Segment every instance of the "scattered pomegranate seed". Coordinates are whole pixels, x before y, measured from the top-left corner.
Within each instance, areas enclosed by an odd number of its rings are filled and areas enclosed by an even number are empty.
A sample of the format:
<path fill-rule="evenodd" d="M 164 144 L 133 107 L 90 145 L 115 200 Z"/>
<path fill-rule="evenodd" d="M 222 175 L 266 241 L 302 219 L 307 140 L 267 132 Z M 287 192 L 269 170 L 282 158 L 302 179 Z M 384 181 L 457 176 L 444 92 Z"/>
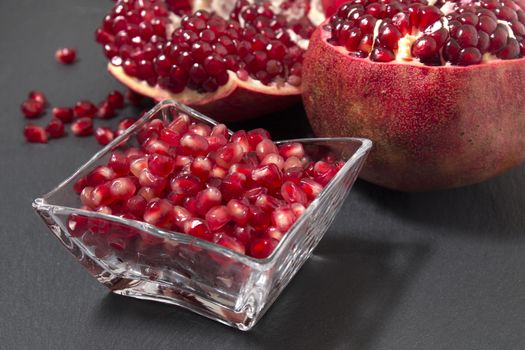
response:
<path fill-rule="evenodd" d="M 93 132 L 93 122 L 91 118 L 87 117 L 82 117 L 84 118 L 79 118 L 74 121 L 71 126 L 71 130 L 75 136 L 87 136 L 92 134 Z"/>
<path fill-rule="evenodd" d="M 273 251 L 279 242 L 271 238 L 260 238 L 253 241 L 250 246 L 250 256 L 261 259 L 267 258 Z"/>
<path fill-rule="evenodd" d="M 115 109 L 120 109 L 124 107 L 124 96 L 119 91 L 115 90 L 111 92 L 107 96 L 106 100 L 109 105 L 110 106 Z"/>
<path fill-rule="evenodd" d="M 55 56 L 58 62 L 62 63 L 63 64 L 69 64 L 73 63 L 76 59 L 77 55 L 76 50 L 71 48 L 61 48 L 56 51 Z"/>
<path fill-rule="evenodd" d="M 115 136 L 113 131 L 109 128 L 105 127 L 100 127 L 95 130 L 95 138 L 100 145 L 105 145 L 109 144 L 113 140 Z"/>
<path fill-rule="evenodd" d="M 98 107 L 97 116 L 102 119 L 109 119 L 113 118 L 116 114 L 115 109 L 110 105 L 108 101 L 103 101 Z"/>
<path fill-rule="evenodd" d="M 30 99 L 28 99 L 22 103 L 21 108 L 22 113 L 24 114 L 26 118 L 30 118 L 31 119 L 36 118 L 40 116 L 44 113 L 44 105 L 43 103 L 36 100 Z"/>
<path fill-rule="evenodd" d="M 47 107 L 48 103 L 47 99 L 43 92 L 35 90 L 32 90 L 28 95 L 28 99 L 36 101 L 43 105 L 45 107 Z"/>
<path fill-rule="evenodd" d="M 65 135 L 64 126 L 64 125 L 62 121 L 61 120 L 57 118 L 53 118 L 48 124 L 46 128 L 46 130 L 50 138 L 59 138 Z"/>
<path fill-rule="evenodd" d="M 65 107 L 55 107 L 52 109 L 52 113 L 55 118 L 60 120 L 64 123 L 70 123 L 73 119 L 73 111 L 71 108 Z"/>
<path fill-rule="evenodd" d="M 41 127 L 33 124 L 29 124 L 24 127 L 24 136 L 28 142 L 33 143 L 47 143 L 48 141 L 48 137 L 45 130 Z"/>
<path fill-rule="evenodd" d="M 95 117 L 98 111 L 98 109 L 93 103 L 89 101 L 84 100 L 82 101 L 77 102 L 73 108 L 73 113 L 75 118 L 82 118 L 87 117 L 91 118 Z"/>

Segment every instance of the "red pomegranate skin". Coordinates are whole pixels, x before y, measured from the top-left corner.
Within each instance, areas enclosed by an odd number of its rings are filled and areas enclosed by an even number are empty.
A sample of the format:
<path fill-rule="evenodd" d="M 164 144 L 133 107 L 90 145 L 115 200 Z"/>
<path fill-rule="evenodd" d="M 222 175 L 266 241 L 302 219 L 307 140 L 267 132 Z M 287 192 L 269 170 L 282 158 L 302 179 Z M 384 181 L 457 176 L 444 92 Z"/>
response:
<path fill-rule="evenodd" d="M 377 63 L 343 54 L 321 38 L 326 34 L 319 26 L 314 33 L 304 60 L 303 79 L 303 100 L 310 123 L 317 136 L 352 136 L 367 137 L 374 141 L 374 148 L 361 175 L 364 180 L 392 189 L 413 192 L 457 187 L 480 182 L 496 176 L 525 161 L 525 58 L 464 67 L 435 67 L 393 63 Z"/>

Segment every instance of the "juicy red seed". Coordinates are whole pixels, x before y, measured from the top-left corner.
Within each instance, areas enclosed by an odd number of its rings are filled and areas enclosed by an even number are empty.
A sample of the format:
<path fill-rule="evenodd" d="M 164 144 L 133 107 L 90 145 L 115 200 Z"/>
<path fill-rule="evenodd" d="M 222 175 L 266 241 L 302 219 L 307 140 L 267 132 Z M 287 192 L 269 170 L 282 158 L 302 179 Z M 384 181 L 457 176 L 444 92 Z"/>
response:
<path fill-rule="evenodd" d="M 113 140 L 115 136 L 113 131 L 109 128 L 105 127 L 100 127 L 96 129 L 94 134 L 95 138 L 100 145 L 105 145 L 109 144 Z"/>
<path fill-rule="evenodd" d="M 461 66 L 466 66 L 471 65 L 478 64 L 482 61 L 482 56 L 480 52 L 477 48 L 468 47 L 461 50 L 460 50 L 457 63 Z"/>
<path fill-rule="evenodd" d="M 263 231 L 269 227 L 270 225 L 270 217 L 268 213 L 262 210 L 263 209 L 257 206 L 253 205 L 251 206 L 250 207 L 250 224 L 255 230 L 259 231 Z"/>
<path fill-rule="evenodd" d="M 76 50 L 71 48 L 61 48 L 56 51 L 55 56 L 58 62 L 62 63 L 63 64 L 69 64 L 73 63 L 76 59 L 77 55 Z"/>
<path fill-rule="evenodd" d="M 271 238 L 261 238 L 253 240 L 250 246 L 249 251 L 250 256 L 255 258 L 262 259 L 267 258 L 274 250 L 279 242 Z"/>
<path fill-rule="evenodd" d="M 185 221 L 183 225 L 183 229 L 185 233 L 195 237 L 209 241 L 213 240 L 213 235 L 211 233 L 204 220 L 199 218 L 192 218 Z"/>
<path fill-rule="evenodd" d="M 431 37 L 425 35 L 416 40 L 411 49 L 413 57 L 423 58 L 421 59 L 432 57 L 436 52 L 438 48 L 435 40 Z"/>
<path fill-rule="evenodd" d="M 496 52 L 504 48 L 507 43 L 508 37 L 508 33 L 506 29 L 502 24 L 498 24 L 497 27 L 494 32 L 490 34 L 490 42 L 489 51 L 494 52 Z"/>
<path fill-rule="evenodd" d="M 111 190 L 111 186 L 108 182 L 103 184 L 99 185 L 94 188 L 91 194 L 91 200 L 94 206 L 98 207 L 99 206 L 105 206 L 110 204 L 117 199 L 112 195 Z"/>
<path fill-rule="evenodd" d="M 48 139 L 48 137 L 45 130 L 41 127 L 33 124 L 29 124 L 24 127 L 24 136 L 28 142 L 33 143 L 47 143 Z"/>
<path fill-rule="evenodd" d="M 226 236 L 222 236 L 217 242 L 217 244 L 236 252 L 240 254 L 245 254 L 246 250 L 246 249 L 243 243 L 239 240 L 232 237 Z"/>
<path fill-rule="evenodd" d="M 134 118 L 123 118 L 119 123 L 117 129 L 120 131 L 126 130 L 127 129 L 133 125 L 137 120 Z"/>
<path fill-rule="evenodd" d="M 243 150 L 240 144 L 234 143 L 229 143 L 216 151 L 215 155 L 214 160 L 216 164 L 226 169 L 231 167 L 234 164 L 239 162 L 242 158 L 243 154 Z"/>
<path fill-rule="evenodd" d="M 110 189 L 111 195 L 115 198 L 119 200 L 127 200 L 131 198 L 135 193 L 137 189 L 135 183 L 131 179 L 126 177 L 122 177 L 114 180 L 111 183 Z"/>
<path fill-rule="evenodd" d="M 279 146 L 279 151 L 280 155 L 286 159 L 290 157 L 293 157 L 302 158 L 305 154 L 303 146 L 301 143 L 288 143 Z"/>
<path fill-rule="evenodd" d="M 381 26 L 378 34 L 378 38 L 380 42 L 381 46 L 382 46 L 388 49 L 396 49 L 398 45 L 397 44 L 402 35 L 400 31 L 392 24 L 386 24 Z"/>
<path fill-rule="evenodd" d="M 87 175 L 87 185 L 94 187 L 109 181 L 113 180 L 116 176 L 115 172 L 110 168 L 106 166 L 98 166 Z"/>
<path fill-rule="evenodd" d="M 246 134 L 250 148 L 250 150 L 255 150 L 256 146 L 264 139 L 271 139 L 269 132 L 267 130 L 260 128 L 256 129 L 254 129 L 247 132 Z"/>
<path fill-rule="evenodd" d="M 84 100 L 82 101 L 77 102 L 73 108 L 73 113 L 75 118 L 80 118 L 87 117 L 92 118 L 97 114 L 98 110 L 98 109 L 93 103 L 89 101 Z"/>
<path fill-rule="evenodd" d="M 395 55 L 394 54 L 391 50 L 387 48 L 378 47 L 373 49 L 371 53 L 370 58 L 372 61 L 381 62 L 389 62 L 394 60 L 395 59 Z"/>
<path fill-rule="evenodd" d="M 454 64 L 456 65 L 459 54 L 460 48 L 458 43 L 453 39 L 451 39 L 445 45 L 443 51 L 443 56 L 445 60 Z"/>
<path fill-rule="evenodd" d="M 252 177 L 251 175 L 252 180 L 266 187 L 273 188 L 277 188 L 281 186 L 282 180 L 282 174 L 278 167 L 274 164 L 271 164 L 258 167 L 252 171 Z"/>
<path fill-rule="evenodd" d="M 81 193 L 83 189 L 87 186 L 87 178 L 85 177 L 81 177 L 74 183 L 73 187 L 76 193 L 79 194 Z"/>
<path fill-rule="evenodd" d="M 36 101 L 43 105 L 45 107 L 47 107 L 48 103 L 47 99 L 44 93 L 40 91 L 34 90 L 28 94 L 28 99 Z"/>
<path fill-rule="evenodd" d="M 420 30 L 424 30 L 435 22 L 439 20 L 442 15 L 441 11 L 436 7 L 434 6 L 425 6 L 421 8 L 420 8 L 417 15 L 418 17 L 418 27 Z"/>
<path fill-rule="evenodd" d="M 130 164 L 129 160 L 126 155 L 125 155 L 121 152 L 115 151 L 117 152 L 112 153 L 107 165 L 110 168 L 119 176 L 123 176 L 128 174 L 129 172 L 129 164 Z"/>
<path fill-rule="evenodd" d="M 168 182 L 166 178 L 155 175 L 150 170 L 146 168 L 140 173 L 139 178 L 139 184 L 144 187 L 148 187 L 152 189 L 156 194 L 160 194 L 166 187 Z"/>
<path fill-rule="evenodd" d="M 174 220 L 174 216 L 173 207 L 170 202 L 164 199 L 160 199 L 149 202 L 146 207 L 143 215 L 144 221 L 155 226 L 163 228 L 171 228 Z"/>
<path fill-rule="evenodd" d="M 281 190 L 281 194 L 284 200 L 289 203 L 298 203 L 303 205 L 307 205 L 307 195 L 298 185 L 290 181 L 288 181 L 282 184 Z"/>
<path fill-rule="evenodd" d="M 489 34 L 493 32 L 496 29 L 497 25 L 497 21 L 494 19 L 488 16 L 483 15 L 479 17 L 479 20 L 477 24 L 477 28 Z"/>
<path fill-rule="evenodd" d="M 276 208 L 285 204 L 283 201 L 269 195 L 263 193 L 259 195 L 258 195 L 256 199 L 254 204 L 262 209 L 267 212 L 270 212 L 276 209 Z"/>
<path fill-rule="evenodd" d="M 175 167 L 175 163 L 174 159 L 169 156 L 162 155 L 158 154 L 152 154 L 148 159 L 148 167 L 152 174 L 164 177 L 166 177 L 174 171 Z"/>
<path fill-rule="evenodd" d="M 216 231 L 224 227 L 231 219 L 229 212 L 226 206 L 217 206 L 212 208 L 206 213 L 205 218 L 206 222 L 211 231 Z"/>
<path fill-rule="evenodd" d="M 316 198 L 322 191 L 323 190 L 323 186 L 315 181 L 315 180 L 307 178 L 304 178 L 300 180 L 300 186 L 301 188 L 310 200 L 312 200 Z"/>
<path fill-rule="evenodd" d="M 234 198 L 240 198 L 245 188 L 246 183 L 247 179 L 245 175 L 241 173 L 230 173 L 232 174 L 225 175 L 222 182 L 220 187 L 222 193 L 225 200 L 228 200 Z"/>
<path fill-rule="evenodd" d="M 199 135 L 191 134 L 186 134 L 181 138 L 180 143 L 180 152 L 186 155 L 199 156 L 206 155 L 209 146 L 206 138 Z"/>
<path fill-rule="evenodd" d="M 199 192 L 196 196 L 196 207 L 199 214 L 205 215 L 208 210 L 213 207 L 221 204 L 222 199 L 222 195 L 218 188 L 213 187 L 209 187 Z"/>
<path fill-rule="evenodd" d="M 87 117 L 83 117 L 77 119 L 72 123 L 71 128 L 72 133 L 77 136 L 87 136 L 92 134 L 93 132 L 93 123 L 92 118 Z"/>
<path fill-rule="evenodd" d="M 143 217 L 143 215 L 146 209 L 147 203 L 146 199 L 142 196 L 138 195 L 137 195 L 130 197 L 126 202 L 125 207 L 128 212 L 137 217 Z"/>
<path fill-rule="evenodd" d="M 469 47 L 474 47 L 477 45 L 478 39 L 478 35 L 475 27 L 471 25 L 462 25 L 458 30 L 456 34 L 456 39 L 459 45 L 464 48 Z"/>
<path fill-rule="evenodd" d="M 275 227 L 283 232 L 286 232 L 292 226 L 296 219 L 294 212 L 291 209 L 282 207 L 277 209 L 272 213 L 271 217 L 272 223 Z"/>
<path fill-rule="evenodd" d="M 190 170 L 192 174 L 198 177 L 202 180 L 204 181 L 209 178 L 211 170 L 213 165 L 209 158 L 203 157 L 196 157 L 193 161 L 190 166 Z"/>
<path fill-rule="evenodd" d="M 180 175 L 171 179 L 170 186 L 173 192 L 179 194 L 183 194 L 187 196 L 195 196 L 200 190 L 202 186 L 200 180 L 196 176 L 190 175 Z"/>
<path fill-rule="evenodd" d="M 519 44 L 516 39 L 510 38 L 509 39 L 507 45 L 499 52 L 497 54 L 498 57 L 502 59 L 511 59 L 516 58 L 518 57 L 520 53 L 520 49 Z"/>
<path fill-rule="evenodd" d="M 73 111 L 71 108 L 65 107 L 55 107 L 52 109 L 52 113 L 55 118 L 60 120 L 64 123 L 70 123 L 73 119 Z"/>
<path fill-rule="evenodd" d="M 179 229 L 183 229 L 183 225 L 185 221 L 192 218 L 192 213 L 185 208 L 181 206 L 176 205 L 173 209 L 175 224 Z"/>
<path fill-rule="evenodd" d="M 44 105 L 43 103 L 36 100 L 30 99 L 28 99 L 22 103 L 21 107 L 20 107 L 22 112 L 26 118 L 36 118 L 40 116 L 44 113 Z"/>
<path fill-rule="evenodd" d="M 250 211 L 249 206 L 237 199 L 233 199 L 228 202 L 227 207 L 228 212 L 233 221 L 238 225 L 243 226 L 247 225 L 250 219 Z"/>
<path fill-rule="evenodd" d="M 278 148 L 277 147 L 272 141 L 268 139 L 263 140 L 257 144 L 256 148 L 255 148 L 257 156 L 259 160 L 263 160 L 268 154 L 274 154 L 279 152 Z"/>
<path fill-rule="evenodd" d="M 98 107 L 97 116 L 102 119 L 108 119 L 113 118 L 116 114 L 115 110 L 107 101 L 103 101 Z"/>
<path fill-rule="evenodd" d="M 154 139 L 152 138 L 147 141 L 143 147 L 144 150 L 149 153 L 152 154 L 157 153 L 155 154 L 169 155 L 170 149 L 169 145 L 164 142 L 160 140 Z"/>
<path fill-rule="evenodd" d="M 65 133 L 64 129 L 64 125 L 63 123 L 60 119 L 54 118 L 47 124 L 46 130 L 50 138 L 58 138 L 63 137 Z"/>

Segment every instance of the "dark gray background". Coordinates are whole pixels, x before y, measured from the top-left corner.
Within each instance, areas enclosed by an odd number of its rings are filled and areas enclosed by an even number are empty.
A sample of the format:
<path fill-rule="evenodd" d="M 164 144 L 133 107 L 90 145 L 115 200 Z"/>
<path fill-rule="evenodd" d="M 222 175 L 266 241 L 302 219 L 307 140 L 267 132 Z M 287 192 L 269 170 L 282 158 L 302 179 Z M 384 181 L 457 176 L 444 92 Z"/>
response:
<path fill-rule="evenodd" d="M 0 349 L 249 349 L 525 349 L 525 256 L 524 252 L 525 166 L 486 183 L 457 190 L 423 194 L 406 194 L 385 190 L 363 182 L 358 182 L 334 224 L 314 254 L 258 325 L 249 334 L 237 331 L 179 308 L 112 295 L 87 274 L 48 232 L 31 209 L 31 200 L 55 186 L 98 149 L 93 138 L 81 139 L 70 137 L 43 145 L 25 144 L 22 135 L 24 121 L 18 106 L 31 88 L 43 89 L 54 105 L 70 105 L 82 97 L 98 101 L 119 85 L 104 71 L 105 61 L 93 39 L 93 31 L 111 4 L 107 1 L 81 0 L 0 0 L 0 72 L 2 119 L 0 130 L 0 211 Z M 302 110 L 298 108 L 253 124 L 266 126 L 282 137 L 307 135 L 308 129 Z M 78 48 L 80 59 L 73 67 L 61 66 L 54 61 L 54 50 L 62 45 Z M 134 115 L 129 110 L 119 116 Z"/>

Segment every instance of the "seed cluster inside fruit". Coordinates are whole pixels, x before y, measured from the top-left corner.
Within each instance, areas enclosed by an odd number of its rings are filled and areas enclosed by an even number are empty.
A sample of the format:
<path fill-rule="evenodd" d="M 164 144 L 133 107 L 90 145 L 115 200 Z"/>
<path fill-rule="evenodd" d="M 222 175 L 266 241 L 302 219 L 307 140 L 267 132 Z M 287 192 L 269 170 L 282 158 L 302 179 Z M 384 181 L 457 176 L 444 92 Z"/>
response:
<path fill-rule="evenodd" d="M 324 28 L 331 32 L 330 44 L 345 47 L 351 55 L 372 60 L 376 62 L 405 61 L 418 60 L 427 66 L 454 65 L 465 66 L 478 64 L 496 59 L 517 59 L 525 56 L 525 12 L 514 0 L 446 1 L 439 0 L 431 4 L 425 0 L 377 0 L 353 0 L 341 6 Z"/>
<path fill-rule="evenodd" d="M 270 1 L 261 1 L 252 4 L 246 0 L 238 0 L 228 20 L 214 13 L 198 11 L 181 19 L 179 27 L 174 28 L 173 15 L 164 1 L 154 0 L 139 1 L 131 0 L 122 0 L 117 2 L 96 33 L 96 40 L 104 46 L 104 52 L 113 65 L 122 67 L 126 74 L 143 81 L 152 86 L 159 86 L 174 93 L 182 93 L 186 88 L 201 93 L 214 92 L 229 81 L 228 71 L 234 73 L 242 80 L 255 79 L 267 85 L 288 83 L 299 86 L 301 81 L 302 58 L 304 50 L 296 44 L 302 36 L 309 37 L 315 27 L 305 18 L 290 22 L 272 6 Z"/>
<path fill-rule="evenodd" d="M 157 119 L 150 121 L 135 135 L 140 147 L 132 147 L 113 153 L 106 165 L 99 166 L 78 181 L 74 186 L 85 209 L 142 221 L 164 229 L 177 231 L 222 245 L 239 253 L 258 258 L 265 258 L 271 253 L 283 236 L 345 163 L 331 156 L 315 161 L 311 160 L 300 143 L 275 144 L 266 130 L 239 131 L 230 136 L 225 125 L 219 124 L 213 127 L 203 124 L 192 122 L 188 116 L 181 114 L 169 124 Z M 127 240 L 139 239 L 138 235 L 128 235 Z M 121 242 L 120 249 L 127 244 Z"/>

